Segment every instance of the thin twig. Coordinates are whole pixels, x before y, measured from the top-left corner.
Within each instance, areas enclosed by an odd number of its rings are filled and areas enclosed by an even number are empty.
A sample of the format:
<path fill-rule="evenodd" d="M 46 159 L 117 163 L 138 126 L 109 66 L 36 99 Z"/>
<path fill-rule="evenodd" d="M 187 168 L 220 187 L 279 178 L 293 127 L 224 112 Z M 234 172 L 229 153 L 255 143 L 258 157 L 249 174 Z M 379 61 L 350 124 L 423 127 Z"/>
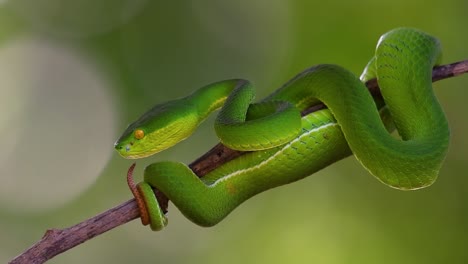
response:
<path fill-rule="evenodd" d="M 9 263 L 13 264 L 22 263 L 43 263 L 57 255 L 109 230 L 124 224 L 139 217 L 139 211 L 135 200 L 132 199 L 124 203 L 71 227 L 63 229 L 48 229 L 42 239 L 21 254 L 16 257 Z M 243 152 L 235 151 L 218 144 L 201 157 L 190 164 L 190 168 L 200 177 L 221 165 L 243 154 Z M 433 71 L 433 81 L 436 81 L 460 75 L 468 72 L 468 60 L 436 67 Z M 374 78 L 365 84 L 374 96 L 379 96 L 380 92 L 377 82 Z M 158 192 L 158 200 L 163 208 L 167 209 L 168 200 L 163 194 Z M 319 104 L 303 112 L 303 115 L 325 108 L 324 104 Z"/>

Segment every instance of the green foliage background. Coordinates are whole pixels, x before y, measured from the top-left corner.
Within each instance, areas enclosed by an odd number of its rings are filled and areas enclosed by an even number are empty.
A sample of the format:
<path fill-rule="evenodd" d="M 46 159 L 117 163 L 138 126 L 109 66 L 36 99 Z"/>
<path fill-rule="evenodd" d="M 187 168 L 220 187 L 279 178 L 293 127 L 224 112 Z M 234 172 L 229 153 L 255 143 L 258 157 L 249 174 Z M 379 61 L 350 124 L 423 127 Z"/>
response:
<path fill-rule="evenodd" d="M 439 37 L 444 47 L 444 62 L 448 63 L 468 58 L 467 1 L 459 0 L 374 1 L 368 0 L 347 1 L 267 0 L 233 1 L 110 1 L 36 1 L 4 1 L 0 6 L 0 49 L 19 36 L 34 35 L 75 51 L 86 59 L 110 85 L 116 120 L 113 129 L 115 137 L 136 117 L 154 104 L 185 95 L 206 83 L 236 77 L 249 79 L 257 86 L 258 99 L 266 95 L 305 68 L 320 63 L 337 63 L 359 74 L 372 54 L 379 36 L 390 29 L 402 26 L 416 27 Z M 354 158 L 348 158 L 302 181 L 261 194 L 242 205 L 220 224 L 208 229 L 193 225 L 171 205 L 168 228 L 156 234 L 134 221 L 87 242 L 55 258 L 50 263 L 207 263 L 466 263 L 468 259 L 468 189 L 467 96 L 468 76 L 461 76 L 435 84 L 435 89 L 448 117 L 452 130 L 451 147 L 437 182 L 429 188 L 412 192 L 397 191 L 384 186 L 367 173 Z M 113 154 L 109 163 L 100 164 L 102 171 L 94 183 L 60 206 L 41 210 L 17 210 L 0 200 L 0 261 L 5 262 L 21 252 L 41 237 L 46 229 L 70 226 L 129 199 L 130 194 L 125 185 L 125 172 L 131 163 L 114 153 L 111 138 L 107 147 L 99 151 Z M 161 154 L 138 162 L 136 173 L 140 178 L 145 165 L 158 160 L 192 161 L 217 142 L 209 119 L 192 138 Z M 16 181 L 17 188 L 34 188 L 24 175 L 0 175 L 2 180 Z M 63 186 L 55 182 L 47 182 L 47 193 L 60 192 Z M 80 179 L 61 175 L 70 184 L 79 184 Z M 100 134 L 90 126 L 88 138 Z M 79 171 L 84 164 L 76 164 L 68 170 Z M 65 157 L 79 149 L 71 149 L 61 154 Z M 76 127 L 87 126 L 86 122 L 77 122 Z M 46 135 L 49 144 L 55 138 Z M 24 167 L 31 163 L 27 160 L 22 160 Z M 23 78 L 20 72 L 12 78 Z M 9 134 L 1 129 L 2 137 Z"/>

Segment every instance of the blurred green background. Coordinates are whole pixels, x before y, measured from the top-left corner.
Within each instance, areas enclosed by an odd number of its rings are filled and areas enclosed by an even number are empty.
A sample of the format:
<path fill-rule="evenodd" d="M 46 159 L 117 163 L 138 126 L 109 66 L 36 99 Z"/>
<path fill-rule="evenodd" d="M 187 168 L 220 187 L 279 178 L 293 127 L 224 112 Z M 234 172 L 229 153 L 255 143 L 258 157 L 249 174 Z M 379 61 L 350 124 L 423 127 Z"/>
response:
<path fill-rule="evenodd" d="M 326 1 L 280 0 L 221 1 L 79 0 L 2 0 L 0 4 L 0 146 L 0 262 L 4 263 L 40 239 L 46 229 L 68 227 L 131 198 L 124 177 L 131 162 L 120 157 L 113 149 L 113 143 L 125 126 L 154 104 L 185 95 L 207 83 L 234 77 L 250 79 L 256 86 L 260 99 L 305 68 L 320 63 L 337 63 L 359 74 L 372 54 L 379 36 L 390 29 L 401 26 L 417 27 L 440 38 L 444 48 L 444 62 L 448 63 L 468 58 L 467 0 Z M 54 258 L 50 263 L 214 263 L 468 263 L 468 146 L 467 93 L 468 75 L 435 83 L 437 95 L 447 114 L 452 131 L 450 150 L 437 182 L 428 189 L 411 192 L 393 190 L 376 181 L 352 156 L 302 181 L 261 194 L 242 205 L 220 224 L 209 229 L 196 226 L 187 220 L 171 205 L 169 214 L 170 224 L 164 231 L 156 233 L 134 221 L 87 242 Z M 145 165 L 157 160 L 192 161 L 216 143 L 211 120 L 205 122 L 192 138 L 158 155 L 138 162 L 136 173 L 140 179 Z"/>

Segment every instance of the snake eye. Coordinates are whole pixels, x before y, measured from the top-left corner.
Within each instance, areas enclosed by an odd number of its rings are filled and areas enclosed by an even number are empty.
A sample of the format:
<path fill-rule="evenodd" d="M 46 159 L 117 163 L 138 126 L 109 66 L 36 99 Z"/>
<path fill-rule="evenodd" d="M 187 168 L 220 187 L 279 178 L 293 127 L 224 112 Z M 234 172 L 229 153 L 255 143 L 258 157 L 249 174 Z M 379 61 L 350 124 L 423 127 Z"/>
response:
<path fill-rule="evenodd" d="M 138 129 L 134 131 L 134 137 L 139 140 L 143 138 L 144 138 L 145 134 L 143 130 L 142 129 Z"/>

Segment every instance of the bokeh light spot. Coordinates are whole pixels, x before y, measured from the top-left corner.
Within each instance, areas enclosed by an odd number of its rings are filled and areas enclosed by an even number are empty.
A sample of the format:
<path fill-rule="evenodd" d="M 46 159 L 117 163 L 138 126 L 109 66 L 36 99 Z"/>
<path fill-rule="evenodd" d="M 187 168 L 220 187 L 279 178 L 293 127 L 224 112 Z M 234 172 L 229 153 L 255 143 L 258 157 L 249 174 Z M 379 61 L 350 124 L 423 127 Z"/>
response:
<path fill-rule="evenodd" d="M 0 206 L 7 206 L 11 209 L 19 211 L 36 211 L 58 207 L 75 198 L 93 183 L 111 157 L 116 118 L 112 99 L 109 93 L 108 84 L 94 67 L 77 54 L 56 43 L 37 38 L 30 37 L 12 41 L 0 49 L 0 77 L 2 88 L 2 95 L 0 99 Z"/>

